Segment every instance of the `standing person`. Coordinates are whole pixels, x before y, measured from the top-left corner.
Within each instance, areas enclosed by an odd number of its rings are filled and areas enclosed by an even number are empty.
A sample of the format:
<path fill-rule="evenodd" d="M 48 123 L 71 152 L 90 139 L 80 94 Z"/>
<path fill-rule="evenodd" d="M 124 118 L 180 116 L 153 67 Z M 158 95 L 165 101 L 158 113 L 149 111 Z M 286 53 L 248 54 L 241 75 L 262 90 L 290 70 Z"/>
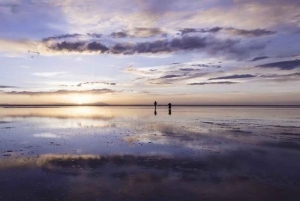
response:
<path fill-rule="evenodd" d="M 157 104 L 156 100 L 154 103 L 155 109 L 156 109 Z"/>
<path fill-rule="evenodd" d="M 169 110 L 169 115 L 171 115 L 171 108 L 172 104 L 170 103 L 168 104 Z"/>

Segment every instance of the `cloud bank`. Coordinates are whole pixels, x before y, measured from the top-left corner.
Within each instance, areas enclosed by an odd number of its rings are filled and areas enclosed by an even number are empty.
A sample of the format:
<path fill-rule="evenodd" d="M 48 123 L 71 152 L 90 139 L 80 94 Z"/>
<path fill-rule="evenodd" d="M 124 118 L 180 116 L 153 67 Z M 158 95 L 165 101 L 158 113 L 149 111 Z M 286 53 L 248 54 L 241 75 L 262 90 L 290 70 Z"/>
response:
<path fill-rule="evenodd" d="M 121 54 L 125 55 L 142 54 L 152 54 L 171 53 L 193 51 L 201 51 L 211 55 L 220 54 L 236 58 L 247 57 L 249 53 L 261 50 L 265 48 L 265 44 L 260 43 L 256 44 L 244 43 L 243 41 L 236 39 L 224 39 L 215 37 L 210 35 L 196 36 L 183 35 L 170 38 L 155 39 L 144 41 L 120 41 L 108 42 L 104 40 L 100 41 L 64 41 L 46 42 L 44 44 L 48 51 L 52 52 L 75 53 L 89 53 L 112 54 Z"/>
<path fill-rule="evenodd" d="M 51 95 L 68 94 L 99 94 L 112 93 L 116 92 L 115 90 L 104 88 L 100 89 L 96 89 L 86 90 L 65 90 L 47 91 L 17 91 L 1 92 L 4 93 L 8 94 L 23 95 Z"/>

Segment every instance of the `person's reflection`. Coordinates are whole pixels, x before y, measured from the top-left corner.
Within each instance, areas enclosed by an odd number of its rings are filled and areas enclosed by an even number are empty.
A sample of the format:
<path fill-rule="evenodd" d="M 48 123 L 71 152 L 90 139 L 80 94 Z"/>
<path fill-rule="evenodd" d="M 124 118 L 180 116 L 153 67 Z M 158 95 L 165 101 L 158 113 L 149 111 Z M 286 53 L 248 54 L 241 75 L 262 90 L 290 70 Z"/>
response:
<path fill-rule="evenodd" d="M 156 108 L 155 109 L 154 114 L 156 117 L 157 113 Z"/>

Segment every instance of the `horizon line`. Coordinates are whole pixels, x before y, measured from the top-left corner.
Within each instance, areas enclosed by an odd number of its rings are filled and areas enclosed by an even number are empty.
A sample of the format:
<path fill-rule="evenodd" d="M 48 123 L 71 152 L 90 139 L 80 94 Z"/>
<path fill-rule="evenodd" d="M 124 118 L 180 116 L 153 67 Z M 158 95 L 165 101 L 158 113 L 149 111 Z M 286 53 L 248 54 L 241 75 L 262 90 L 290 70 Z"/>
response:
<path fill-rule="evenodd" d="M 150 104 L 0 104 L 0 107 L 62 107 L 67 106 L 65 107 L 78 106 L 96 106 L 100 107 L 109 106 L 139 106 L 154 107 L 154 105 Z M 237 107 L 264 107 L 272 107 L 270 106 L 277 107 L 300 107 L 300 104 L 296 105 L 296 104 L 291 105 L 289 104 L 172 104 L 172 106 L 190 106 L 209 107 L 230 107 L 228 106 Z M 165 106 L 169 106 L 166 104 L 159 104 L 156 106 L 160 107 Z"/>

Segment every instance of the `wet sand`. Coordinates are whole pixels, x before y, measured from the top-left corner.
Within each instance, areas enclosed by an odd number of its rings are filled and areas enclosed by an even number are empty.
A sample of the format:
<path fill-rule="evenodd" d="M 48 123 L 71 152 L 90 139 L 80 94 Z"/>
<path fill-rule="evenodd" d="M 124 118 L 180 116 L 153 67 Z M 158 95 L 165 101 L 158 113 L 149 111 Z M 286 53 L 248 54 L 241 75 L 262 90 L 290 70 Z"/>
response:
<path fill-rule="evenodd" d="M 0 108 L 0 200 L 150 200 L 296 200 L 300 200 L 300 108 L 228 107 L 173 107 L 171 115 L 166 107 L 158 107 L 155 115 L 154 108 L 148 107 L 58 107 L 56 108 Z"/>

